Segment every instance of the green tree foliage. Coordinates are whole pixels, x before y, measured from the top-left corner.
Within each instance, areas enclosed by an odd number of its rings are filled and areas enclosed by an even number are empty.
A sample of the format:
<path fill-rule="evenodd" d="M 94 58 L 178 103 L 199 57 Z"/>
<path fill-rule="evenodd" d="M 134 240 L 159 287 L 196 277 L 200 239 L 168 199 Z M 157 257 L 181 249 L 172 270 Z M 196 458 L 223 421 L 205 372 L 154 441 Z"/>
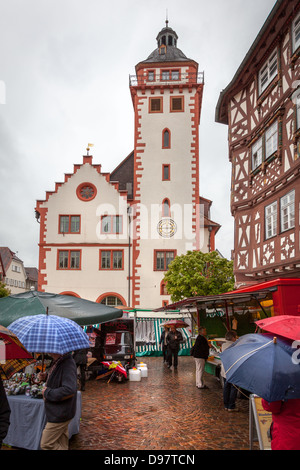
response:
<path fill-rule="evenodd" d="M 7 287 L 6 289 L 6 285 L 2 282 L 0 282 L 0 298 L 3 297 L 9 296 L 11 292 Z"/>
<path fill-rule="evenodd" d="M 168 292 L 171 296 L 172 301 L 175 302 L 190 297 L 204 295 L 214 295 L 223 293 L 234 289 L 233 262 L 221 257 L 217 252 L 203 253 L 200 251 L 188 251 L 185 255 L 177 256 L 169 266 L 168 270 L 164 278 Z"/>

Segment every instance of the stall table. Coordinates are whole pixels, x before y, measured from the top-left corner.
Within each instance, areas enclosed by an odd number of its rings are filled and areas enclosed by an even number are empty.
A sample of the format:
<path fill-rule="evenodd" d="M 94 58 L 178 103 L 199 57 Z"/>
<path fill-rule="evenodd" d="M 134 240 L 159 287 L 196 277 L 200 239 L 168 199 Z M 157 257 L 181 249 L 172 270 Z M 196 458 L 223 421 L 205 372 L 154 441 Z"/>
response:
<path fill-rule="evenodd" d="M 40 446 L 41 435 L 46 423 L 46 418 L 43 399 L 39 399 L 28 397 L 24 395 L 10 395 L 7 397 L 11 409 L 10 424 L 7 435 L 3 441 L 3 444 L 9 445 L 15 447 L 31 450 L 38 450 Z M 69 437 L 80 432 L 79 431 L 81 414 L 81 393 L 77 391 L 77 401 L 76 414 L 69 425 Z"/>
<path fill-rule="evenodd" d="M 217 357 L 212 358 L 214 359 L 208 359 L 205 364 L 205 371 L 214 376 L 218 378 L 220 377 L 221 364 L 221 360 Z"/>

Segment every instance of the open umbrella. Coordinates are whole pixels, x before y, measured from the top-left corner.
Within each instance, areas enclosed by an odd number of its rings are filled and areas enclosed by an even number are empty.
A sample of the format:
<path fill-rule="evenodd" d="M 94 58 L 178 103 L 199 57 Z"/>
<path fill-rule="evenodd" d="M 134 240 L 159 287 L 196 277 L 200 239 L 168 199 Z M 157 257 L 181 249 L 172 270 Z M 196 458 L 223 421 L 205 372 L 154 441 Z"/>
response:
<path fill-rule="evenodd" d="M 89 348 L 89 340 L 87 335 L 79 325 L 73 321 L 66 318 L 59 317 L 55 315 L 43 315 L 38 315 L 23 317 L 13 322 L 9 327 L 18 337 L 25 347 L 31 352 L 47 353 L 64 354 L 79 349 L 85 349 Z"/>
<path fill-rule="evenodd" d="M 24 347 L 19 340 L 15 334 L 6 328 L 0 325 L 0 375 L 3 380 L 9 379 L 13 375 L 35 361 L 35 359 L 31 355 Z"/>
<path fill-rule="evenodd" d="M 264 330 L 272 333 L 278 335 L 294 340 L 300 340 L 300 316 L 284 315 L 277 315 L 275 316 L 260 320 L 255 322 L 260 328 Z"/>
<path fill-rule="evenodd" d="M 170 320 L 161 324 L 160 326 L 163 327 L 171 327 L 173 325 L 177 328 L 182 328 L 190 326 L 184 321 L 180 319 L 176 319 L 174 320 Z"/>
<path fill-rule="evenodd" d="M 270 402 L 280 400 L 295 398 L 300 398 L 300 368 L 299 361 L 293 360 L 293 355 L 295 351 L 288 342 L 268 334 L 248 334 L 241 337 L 236 341 L 220 355 L 225 371 L 228 382 L 232 383 L 261 397 Z"/>
<path fill-rule="evenodd" d="M 7 326 L 16 320 L 21 317 L 42 314 L 47 312 L 54 315 L 71 319 L 80 325 L 89 325 L 106 322 L 120 317 L 124 314 L 122 310 L 102 304 L 79 298 L 73 296 L 34 291 L 30 291 L 1 298 L 0 299 L 0 324 Z"/>

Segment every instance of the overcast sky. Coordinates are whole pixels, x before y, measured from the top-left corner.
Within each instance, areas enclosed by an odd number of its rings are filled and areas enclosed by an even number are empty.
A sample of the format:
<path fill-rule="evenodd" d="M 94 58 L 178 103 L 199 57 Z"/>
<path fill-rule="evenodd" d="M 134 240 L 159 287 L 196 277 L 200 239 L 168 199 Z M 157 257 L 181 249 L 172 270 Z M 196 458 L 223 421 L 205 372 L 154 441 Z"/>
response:
<path fill-rule="evenodd" d="M 81 163 L 88 143 L 93 143 L 93 163 L 101 163 L 103 172 L 110 172 L 133 150 L 134 117 L 129 88 L 129 75 L 135 73 L 135 65 L 146 58 L 156 47 L 156 35 L 165 26 L 166 10 L 170 25 L 178 34 L 178 47 L 188 57 L 199 63 L 199 71 L 204 71 L 205 81 L 200 127 L 200 194 L 213 201 L 211 218 L 222 225 L 216 239 L 216 248 L 229 259 L 233 245 L 233 220 L 230 211 L 231 166 L 228 159 L 227 126 L 215 122 L 215 110 L 220 92 L 228 85 L 274 5 L 276 0 L 171 0 L 167 1 L 157 0 L 0 0 L 0 193 L 1 197 L 0 216 L 0 246 L 7 246 L 18 254 L 26 266 L 38 266 L 39 225 L 35 219 L 34 210 L 37 199 L 44 199 L 46 191 L 55 189 L 55 182 L 64 182 L 64 174 L 73 172 L 73 164 Z"/>

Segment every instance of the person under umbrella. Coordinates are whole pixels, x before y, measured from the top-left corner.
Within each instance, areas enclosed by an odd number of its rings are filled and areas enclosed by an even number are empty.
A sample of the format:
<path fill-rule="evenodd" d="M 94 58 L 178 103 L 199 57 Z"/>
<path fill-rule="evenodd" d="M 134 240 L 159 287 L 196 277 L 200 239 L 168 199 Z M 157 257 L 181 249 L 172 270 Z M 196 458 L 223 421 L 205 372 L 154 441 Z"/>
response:
<path fill-rule="evenodd" d="M 48 373 L 42 372 L 39 374 L 40 380 L 46 380 L 45 386 L 42 392 L 45 406 L 45 410 L 47 421 L 46 425 L 43 431 L 40 446 L 42 450 L 68 450 L 69 437 L 68 434 L 68 427 L 76 412 L 77 388 L 77 367 L 71 353 L 62 354 L 48 353 L 53 358 L 53 362 Z"/>
<path fill-rule="evenodd" d="M 167 342 L 168 354 L 167 352 L 168 362 L 168 368 L 172 368 L 172 358 L 173 360 L 174 369 L 177 369 L 178 363 L 178 354 L 180 346 L 180 341 L 182 343 L 183 339 L 181 332 L 177 330 L 174 324 L 172 324 L 166 338 Z"/>
<path fill-rule="evenodd" d="M 162 346 L 163 360 L 166 364 L 168 359 L 167 354 L 167 336 L 169 329 L 167 326 L 165 326 L 160 338 L 160 343 Z"/>
<path fill-rule="evenodd" d="M 40 373 L 40 378 L 46 382 L 43 392 L 47 422 L 43 431 L 40 445 L 42 450 L 68 450 L 68 426 L 76 412 L 77 390 L 77 368 L 71 353 L 78 349 L 89 348 L 88 336 L 76 323 L 71 320 L 53 315 L 41 315 L 23 317 L 12 323 L 9 327 L 18 337 L 24 346 L 32 352 L 46 353 L 53 358 L 53 362 L 48 373 Z"/>

